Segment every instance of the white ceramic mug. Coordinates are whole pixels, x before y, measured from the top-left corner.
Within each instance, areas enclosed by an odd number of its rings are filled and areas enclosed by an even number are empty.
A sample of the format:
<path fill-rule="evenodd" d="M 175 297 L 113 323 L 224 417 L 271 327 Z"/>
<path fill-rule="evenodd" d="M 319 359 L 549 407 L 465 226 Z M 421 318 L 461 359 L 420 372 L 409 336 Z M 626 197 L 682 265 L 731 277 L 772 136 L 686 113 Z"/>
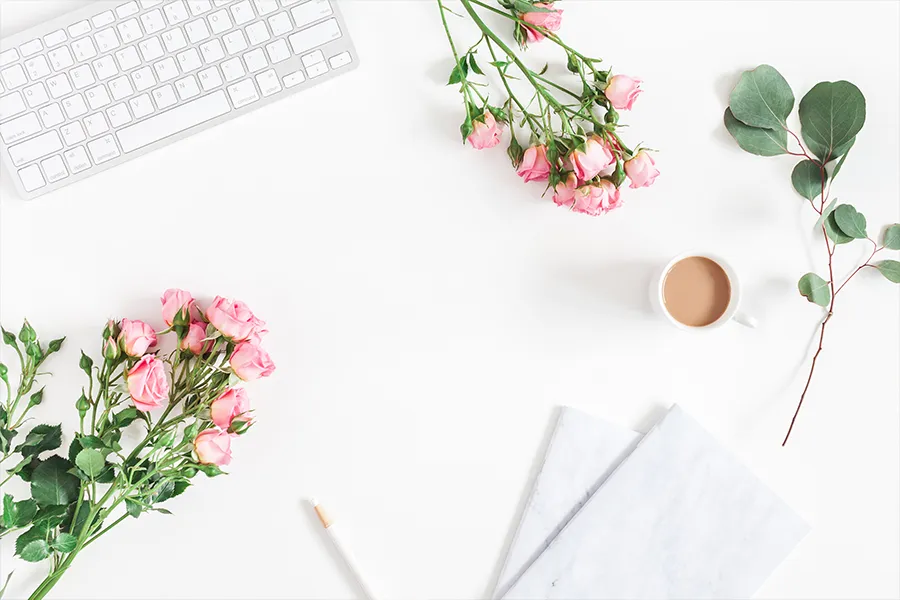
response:
<path fill-rule="evenodd" d="M 758 322 L 755 318 L 739 310 L 742 294 L 740 281 L 733 267 L 721 257 L 713 253 L 696 251 L 682 253 L 668 261 L 651 281 L 650 291 L 651 303 L 657 311 L 661 314 L 673 325 L 682 330 L 708 330 L 715 329 L 732 320 L 751 328 L 755 328 Z M 689 257 L 702 257 L 713 261 L 723 269 L 729 280 L 731 291 L 730 301 L 724 313 L 715 321 L 705 326 L 690 326 L 680 322 L 669 313 L 666 307 L 664 297 L 664 286 L 667 275 L 676 263 Z"/>

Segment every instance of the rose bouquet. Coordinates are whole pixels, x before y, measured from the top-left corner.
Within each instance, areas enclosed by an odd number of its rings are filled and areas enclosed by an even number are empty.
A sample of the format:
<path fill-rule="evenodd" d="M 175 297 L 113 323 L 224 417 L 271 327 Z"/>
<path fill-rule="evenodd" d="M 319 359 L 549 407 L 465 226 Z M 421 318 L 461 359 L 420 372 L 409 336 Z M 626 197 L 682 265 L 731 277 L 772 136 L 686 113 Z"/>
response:
<path fill-rule="evenodd" d="M 561 27 L 563 11 L 555 0 L 499 0 L 497 5 L 479 0 L 459 0 L 463 10 L 479 31 L 480 37 L 465 51 L 458 50 L 447 20 L 447 14 L 461 16 L 448 8 L 446 0 L 437 0 L 454 61 L 448 85 L 458 84 L 465 110 L 465 117 L 460 128 L 463 141 L 480 150 L 495 147 L 501 142 L 503 127 L 511 129 L 508 154 L 517 173 L 526 181 L 546 181 L 556 204 L 584 214 L 599 215 L 621 206 L 620 188 L 628 178 L 632 189 L 651 185 L 659 174 L 647 149 L 629 148 L 618 134 L 620 111 L 630 110 L 641 92 L 641 80 L 599 68 L 602 59 L 588 57 L 565 43 L 557 33 Z M 547 66 L 534 70 L 482 19 L 482 13 L 498 15 L 511 25 L 512 35 L 522 52 L 531 44 L 547 40 L 563 51 L 572 83 L 555 81 L 547 76 Z M 489 64 L 502 87 L 504 99 L 491 102 L 486 74 L 481 64 Z M 486 50 L 488 57 L 477 58 L 479 50 Z M 520 135 L 529 141 L 524 146 L 519 140 Z"/>
<path fill-rule="evenodd" d="M 5 385 L 6 399 L 0 407 L 0 464 L 17 456 L 16 464 L 8 463 L 1 487 L 16 475 L 30 484 L 30 497 L 16 501 L 12 494 L 4 493 L 0 538 L 16 534 L 15 554 L 27 562 L 48 561 L 49 573 L 29 598 L 42 599 L 72 564 L 77 555 L 122 521 L 149 511 L 170 514 L 161 504 L 185 491 L 199 472 L 211 478 L 224 472 L 220 469 L 230 463 L 232 441 L 252 428 L 253 419 L 246 390 L 239 384 L 272 374 L 275 365 L 259 343 L 268 330 L 244 303 L 218 297 L 203 311 L 188 292 L 172 289 L 162 296 L 162 317 L 168 327 L 159 333 L 142 321 L 126 319 L 108 321 L 102 333 L 101 358 L 96 362 L 82 351 L 79 365 L 89 379 L 76 403 L 80 424 L 64 455 L 46 454 L 62 446 L 61 426 L 36 425 L 16 444 L 28 412 L 43 401 L 43 388 L 32 392 L 44 361 L 63 346 L 64 337 L 43 345 L 27 320 L 17 336 L 3 329 L 3 341 L 14 350 L 20 364 L 19 383 L 13 391 L 8 368 L 0 362 L 0 378 Z M 166 351 L 160 349 L 163 336 L 172 335 L 173 349 Z M 122 436 L 127 427 L 142 431 L 136 442 L 133 435 Z"/>

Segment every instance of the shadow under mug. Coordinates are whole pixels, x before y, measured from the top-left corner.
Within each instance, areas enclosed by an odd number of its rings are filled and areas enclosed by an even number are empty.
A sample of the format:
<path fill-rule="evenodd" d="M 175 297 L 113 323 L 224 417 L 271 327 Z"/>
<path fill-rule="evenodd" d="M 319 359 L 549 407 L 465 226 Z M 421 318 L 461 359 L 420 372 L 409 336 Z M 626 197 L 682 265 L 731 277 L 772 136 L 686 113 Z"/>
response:
<path fill-rule="evenodd" d="M 654 309 L 667 319 L 674 326 L 683 330 L 708 330 L 715 329 L 732 320 L 750 328 L 756 328 L 758 324 L 757 319 L 739 310 L 742 293 L 740 281 L 734 268 L 723 258 L 713 253 L 696 251 L 679 254 L 666 263 L 655 275 L 651 280 L 650 291 L 650 299 Z M 703 326 L 692 326 L 684 324 L 673 317 L 666 308 L 664 290 L 666 278 L 672 268 L 680 261 L 692 257 L 708 258 L 722 268 L 728 278 L 731 290 L 728 306 L 721 316 L 713 322 Z"/>

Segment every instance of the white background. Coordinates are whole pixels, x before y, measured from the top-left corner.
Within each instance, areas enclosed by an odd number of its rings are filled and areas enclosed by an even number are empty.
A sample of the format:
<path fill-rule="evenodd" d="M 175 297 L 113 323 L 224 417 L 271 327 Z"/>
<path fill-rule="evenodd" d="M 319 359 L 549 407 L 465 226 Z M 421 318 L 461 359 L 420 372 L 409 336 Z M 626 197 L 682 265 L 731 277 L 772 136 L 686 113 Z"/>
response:
<path fill-rule="evenodd" d="M 646 428 L 665 406 L 678 401 L 813 525 L 813 531 L 757 594 L 761 598 L 896 598 L 900 594 L 899 287 L 867 271 L 840 295 L 811 391 L 789 447 L 779 445 L 805 379 L 820 311 L 798 295 L 795 281 L 808 270 L 824 271 L 824 243 L 812 233 L 814 214 L 789 187 L 794 158 L 759 158 L 740 151 L 721 126 L 728 93 L 742 70 L 768 62 L 785 74 L 798 99 L 819 80 L 851 79 L 868 97 L 867 121 L 832 193 L 866 213 L 871 231 L 900 219 L 898 175 L 898 3 L 566 2 L 563 34 L 573 45 L 645 80 L 645 91 L 627 121 L 626 140 L 657 148 L 661 177 L 651 190 L 624 191 L 627 207 L 600 219 L 569 213 L 515 177 L 502 148 L 480 153 L 459 144 L 460 96 L 444 84 L 452 63 L 434 2 L 352 1 L 343 8 L 364 64 L 353 73 L 31 203 L 16 198 L 9 181 L 0 182 L 0 319 L 11 329 L 26 315 L 45 339 L 67 334 L 66 348 L 48 364 L 54 375 L 38 413 L 40 421 L 77 423 L 73 405 L 84 379 L 76 365 L 79 347 L 95 352 L 107 316 L 139 318 L 161 328 L 158 297 L 166 287 L 184 287 L 199 296 L 230 295 L 244 300 L 271 325 L 267 344 L 279 368 L 271 379 L 249 386 L 260 419 L 252 434 L 237 442 L 231 476 L 205 481 L 169 504 L 175 516 L 150 515 L 125 523 L 80 556 L 52 598 L 349 598 L 355 595 L 302 500 L 316 494 L 338 515 L 359 559 L 384 598 L 481 598 L 491 586 L 556 406 L 567 402 L 629 427 Z M 763 321 L 755 332 L 734 324 L 704 335 L 678 331 L 650 313 L 645 291 L 652 269 L 687 248 L 708 248 L 729 258 L 743 276 L 747 307 Z M 2 0 L 2 34 L 13 33 L 83 2 Z M 15 559 L 5 539 L 0 574 L 15 568 L 11 597 L 23 596 L 43 575 Z M 863 242 L 841 248 L 840 274 L 868 250 Z M 545 46 L 532 61 L 552 60 L 551 75 L 562 73 L 562 56 Z M 462 20 L 452 19 L 461 43 L 474 39 Z"/>

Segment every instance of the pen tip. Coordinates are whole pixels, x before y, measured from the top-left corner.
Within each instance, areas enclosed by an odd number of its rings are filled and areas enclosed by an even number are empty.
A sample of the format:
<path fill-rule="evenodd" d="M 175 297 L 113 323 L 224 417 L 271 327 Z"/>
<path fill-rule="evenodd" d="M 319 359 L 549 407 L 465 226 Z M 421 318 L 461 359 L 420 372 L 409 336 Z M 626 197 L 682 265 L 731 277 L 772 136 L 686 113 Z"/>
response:
<path fill-rule="evenodd" d="M 311 506 L 315 507 L 319 505 L 319 501 L 314 497 L 309 497 L 308 500 Z"/>

